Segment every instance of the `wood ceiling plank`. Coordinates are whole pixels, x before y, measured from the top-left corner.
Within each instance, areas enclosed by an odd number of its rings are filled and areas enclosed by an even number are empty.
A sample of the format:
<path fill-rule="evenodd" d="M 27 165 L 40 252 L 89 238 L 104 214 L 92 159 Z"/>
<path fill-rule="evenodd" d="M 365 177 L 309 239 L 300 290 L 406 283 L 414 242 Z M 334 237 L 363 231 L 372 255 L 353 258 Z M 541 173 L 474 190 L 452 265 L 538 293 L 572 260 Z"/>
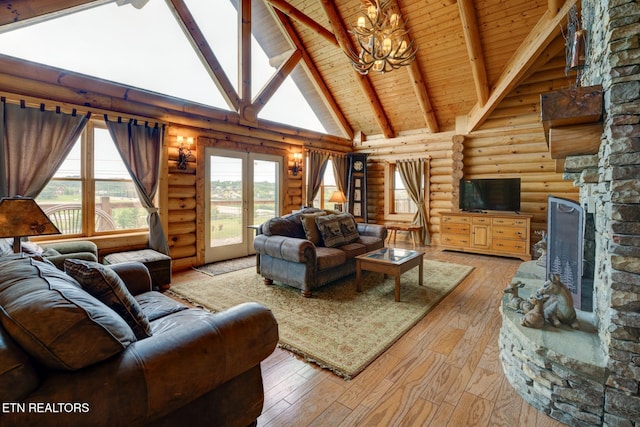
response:
<path fill-rule="evenodd" d="M 482 10 L 484 16 L 491 16 L 491 20 L 497 20 L 501 21 L 510 17 L 517 16 L 524 19 L 530 11 L 539 9 L 541 7 L 547 8 L 547 0 L 521 0 L 497 1 L 493 0 L 487 1 L 476 1 L 473 2 L 475 3 L 477 10 Z M 535 14 L 538 15 L 537 11 Z"/>
<path fill-rule="evenodd" d="M 395 134 L 390 122 L 372 85 L 367 76 L 359 74 L 356 70 L 352 71 L 357 74 L 357 80 L 364 94 L 368 100 L 374 113 L 376 121 L 382 132 L 388 138 L 392 138 Z M 322 0 L 322 6 L 331 24 L 334 33 L 341 47 L 344 52 L 354 51 L 352 44 L 339 13 L 333 1 L 327 0 Z"/>
<path fill-rule="evenodd" d="M 499 79 L 487 103 L 483 106 L 476 104 L 469 114 L 468 127 L 469 132 L 477 129 L 499 103 L 519 82 L 522 77 L 528 73 L 530 65 L 535 62 L 546 46 L 550 43 L 560 30 L 561 23 L 568 11 L 576 4 L 577 0 L 566 0 L 564 5 L 558 14 L 551 16 L 547 10 L 517 50 L 511 60 L 506 65 L 503 73 Z"/>
<path fill-rule="evenodd" d="M 427 88 L 426 82 L 417 60 L 413 60 L 407 68 L 408 74 L 412 87 L 420 108 L 425 124 L 432 133 L 437 133 L 439 130 L 438 120 L 433 109 Z M 394 0 L 396 10 L 401 11 L 400 5 Z M 408 36 L 411 41 L 413 38 L 410 30 Z"/>

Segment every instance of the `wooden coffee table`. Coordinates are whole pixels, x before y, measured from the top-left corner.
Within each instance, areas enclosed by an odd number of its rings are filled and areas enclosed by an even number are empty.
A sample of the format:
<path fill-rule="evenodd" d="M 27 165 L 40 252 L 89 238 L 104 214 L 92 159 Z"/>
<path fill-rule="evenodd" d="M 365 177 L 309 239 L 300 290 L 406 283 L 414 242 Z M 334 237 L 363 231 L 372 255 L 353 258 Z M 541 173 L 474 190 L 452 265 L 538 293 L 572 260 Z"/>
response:
<path fill-rule="evenodd" d="M 388 275 L 395 276 L 395 302 L 400 301 L 400 278 L 401 274 L 417 266 L 419 267 L 419 285 L 423 286 L 423 259 L 424 253 L 420 251 L 391 248 L 383 248 L 362 255 L 356 256 L 356 291 L 361 293 L 361 271 L 364 270 L 382 273 Z"/>

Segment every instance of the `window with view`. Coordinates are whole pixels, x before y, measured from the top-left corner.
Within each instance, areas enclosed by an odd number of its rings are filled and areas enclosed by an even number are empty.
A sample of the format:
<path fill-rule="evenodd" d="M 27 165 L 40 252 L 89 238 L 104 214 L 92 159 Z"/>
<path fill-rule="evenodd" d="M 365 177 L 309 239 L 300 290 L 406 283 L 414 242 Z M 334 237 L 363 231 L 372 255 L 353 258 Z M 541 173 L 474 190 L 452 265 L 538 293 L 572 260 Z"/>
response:
<path fill-rule="evenodd" d="M 335 181 L 334 171 L 332 161 L 329 159 L 323 176 L 323 180 L 320 189 L 315 197 L 313 201 L 313 206 L 322 209 L 333 209 L 333 203 L 330 203 L 329 200 L 332 196 L 333 192 L 337 190 L 337 185 Z"/>
<path fill-rule="evenodd" d="M 384 204 L 385 214 L 385 219 L 389 220 L 406 221 L 411 221 L 418 210 L 416 203 L 411 198 L 402 180 L 398 169 L 395 162 L 385 163 L 385 180 L 384 184 L 385 188 Z M 424 181 L 422 184 L 422 189 L 425 200 L 428 200 L 428 163 L 425 161 Z"/>
<path fill-rule="evenodd" d="M 417 206 L 410 197 L 401 178 L 398 170 L 394 166 L 393 168 L 394 172 L 392 176 L 393 182 L 393 190 L 391 194 L 392 202 L 391 206 L 392 208 L 392 213 L 399 214 L 415 214 L 417 211 Z"/>
<path fill-rule="evenodd" d="M 106 127 L 99 122 L 90 122 L 59 169 L 36 199 L 38 203 L 65 236 L 74 235 L 89 236 L 104 233 L 123 231 L 134 231 L 147 229 L 147 213 L 140 203 L 135 186 Z"/>

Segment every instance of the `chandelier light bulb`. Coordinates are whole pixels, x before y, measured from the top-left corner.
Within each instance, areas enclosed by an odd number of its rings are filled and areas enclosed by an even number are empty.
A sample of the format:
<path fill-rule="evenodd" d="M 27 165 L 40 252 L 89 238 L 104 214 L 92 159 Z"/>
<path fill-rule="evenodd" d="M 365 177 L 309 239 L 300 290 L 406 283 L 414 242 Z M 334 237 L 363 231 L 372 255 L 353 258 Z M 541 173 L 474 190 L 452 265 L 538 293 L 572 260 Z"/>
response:
<path fill-rule="evenodd" d="M 372 5 L 367 8 L 367 13 L 371 21 L 375 23 L 377 19 L 378 13 L 378 9 L 376 6 Z"/>
<path fill-rule="evenodd" d="M 392 40 L 389 38 L 385 38 L 383 41 L 383 50 L 384 54 L 388 54 L 391 52 L 392 46 Z"/>
<path fill-rule="evenodd" d="M 392 28 L 394 29 L 398 26 L 399 22 L 399 15 L 395 13 L 393 13 L 390 18 L 390 23 Z"/>

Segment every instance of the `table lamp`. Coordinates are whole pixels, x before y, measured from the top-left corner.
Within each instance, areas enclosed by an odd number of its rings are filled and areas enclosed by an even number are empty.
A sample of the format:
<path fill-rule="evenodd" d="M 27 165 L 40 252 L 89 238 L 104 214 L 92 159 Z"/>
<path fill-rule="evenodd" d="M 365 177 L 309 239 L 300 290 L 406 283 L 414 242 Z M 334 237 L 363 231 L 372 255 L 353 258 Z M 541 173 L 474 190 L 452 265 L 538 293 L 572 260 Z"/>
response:
<path fill-rule="evenodd" d="M 345 196 L 343 192 L 338 190 L 336 192 L 335 190 L 328 202 L 332 202 L 336 204 L 334 204 L 334 209 L 338 211 L 342 211 L 343 209 L 343 204 L 347 201 Z"/>
<path fill-rule="evenodd" d="M 9 197 L 0 199 L 0 238 L 14 237 L 13 248 L 14 253 L 21 253 L 21 237 L 40 235 L 62 234 L 37 204 L 34 199 L 17 196 L 15 197 Z"/>

